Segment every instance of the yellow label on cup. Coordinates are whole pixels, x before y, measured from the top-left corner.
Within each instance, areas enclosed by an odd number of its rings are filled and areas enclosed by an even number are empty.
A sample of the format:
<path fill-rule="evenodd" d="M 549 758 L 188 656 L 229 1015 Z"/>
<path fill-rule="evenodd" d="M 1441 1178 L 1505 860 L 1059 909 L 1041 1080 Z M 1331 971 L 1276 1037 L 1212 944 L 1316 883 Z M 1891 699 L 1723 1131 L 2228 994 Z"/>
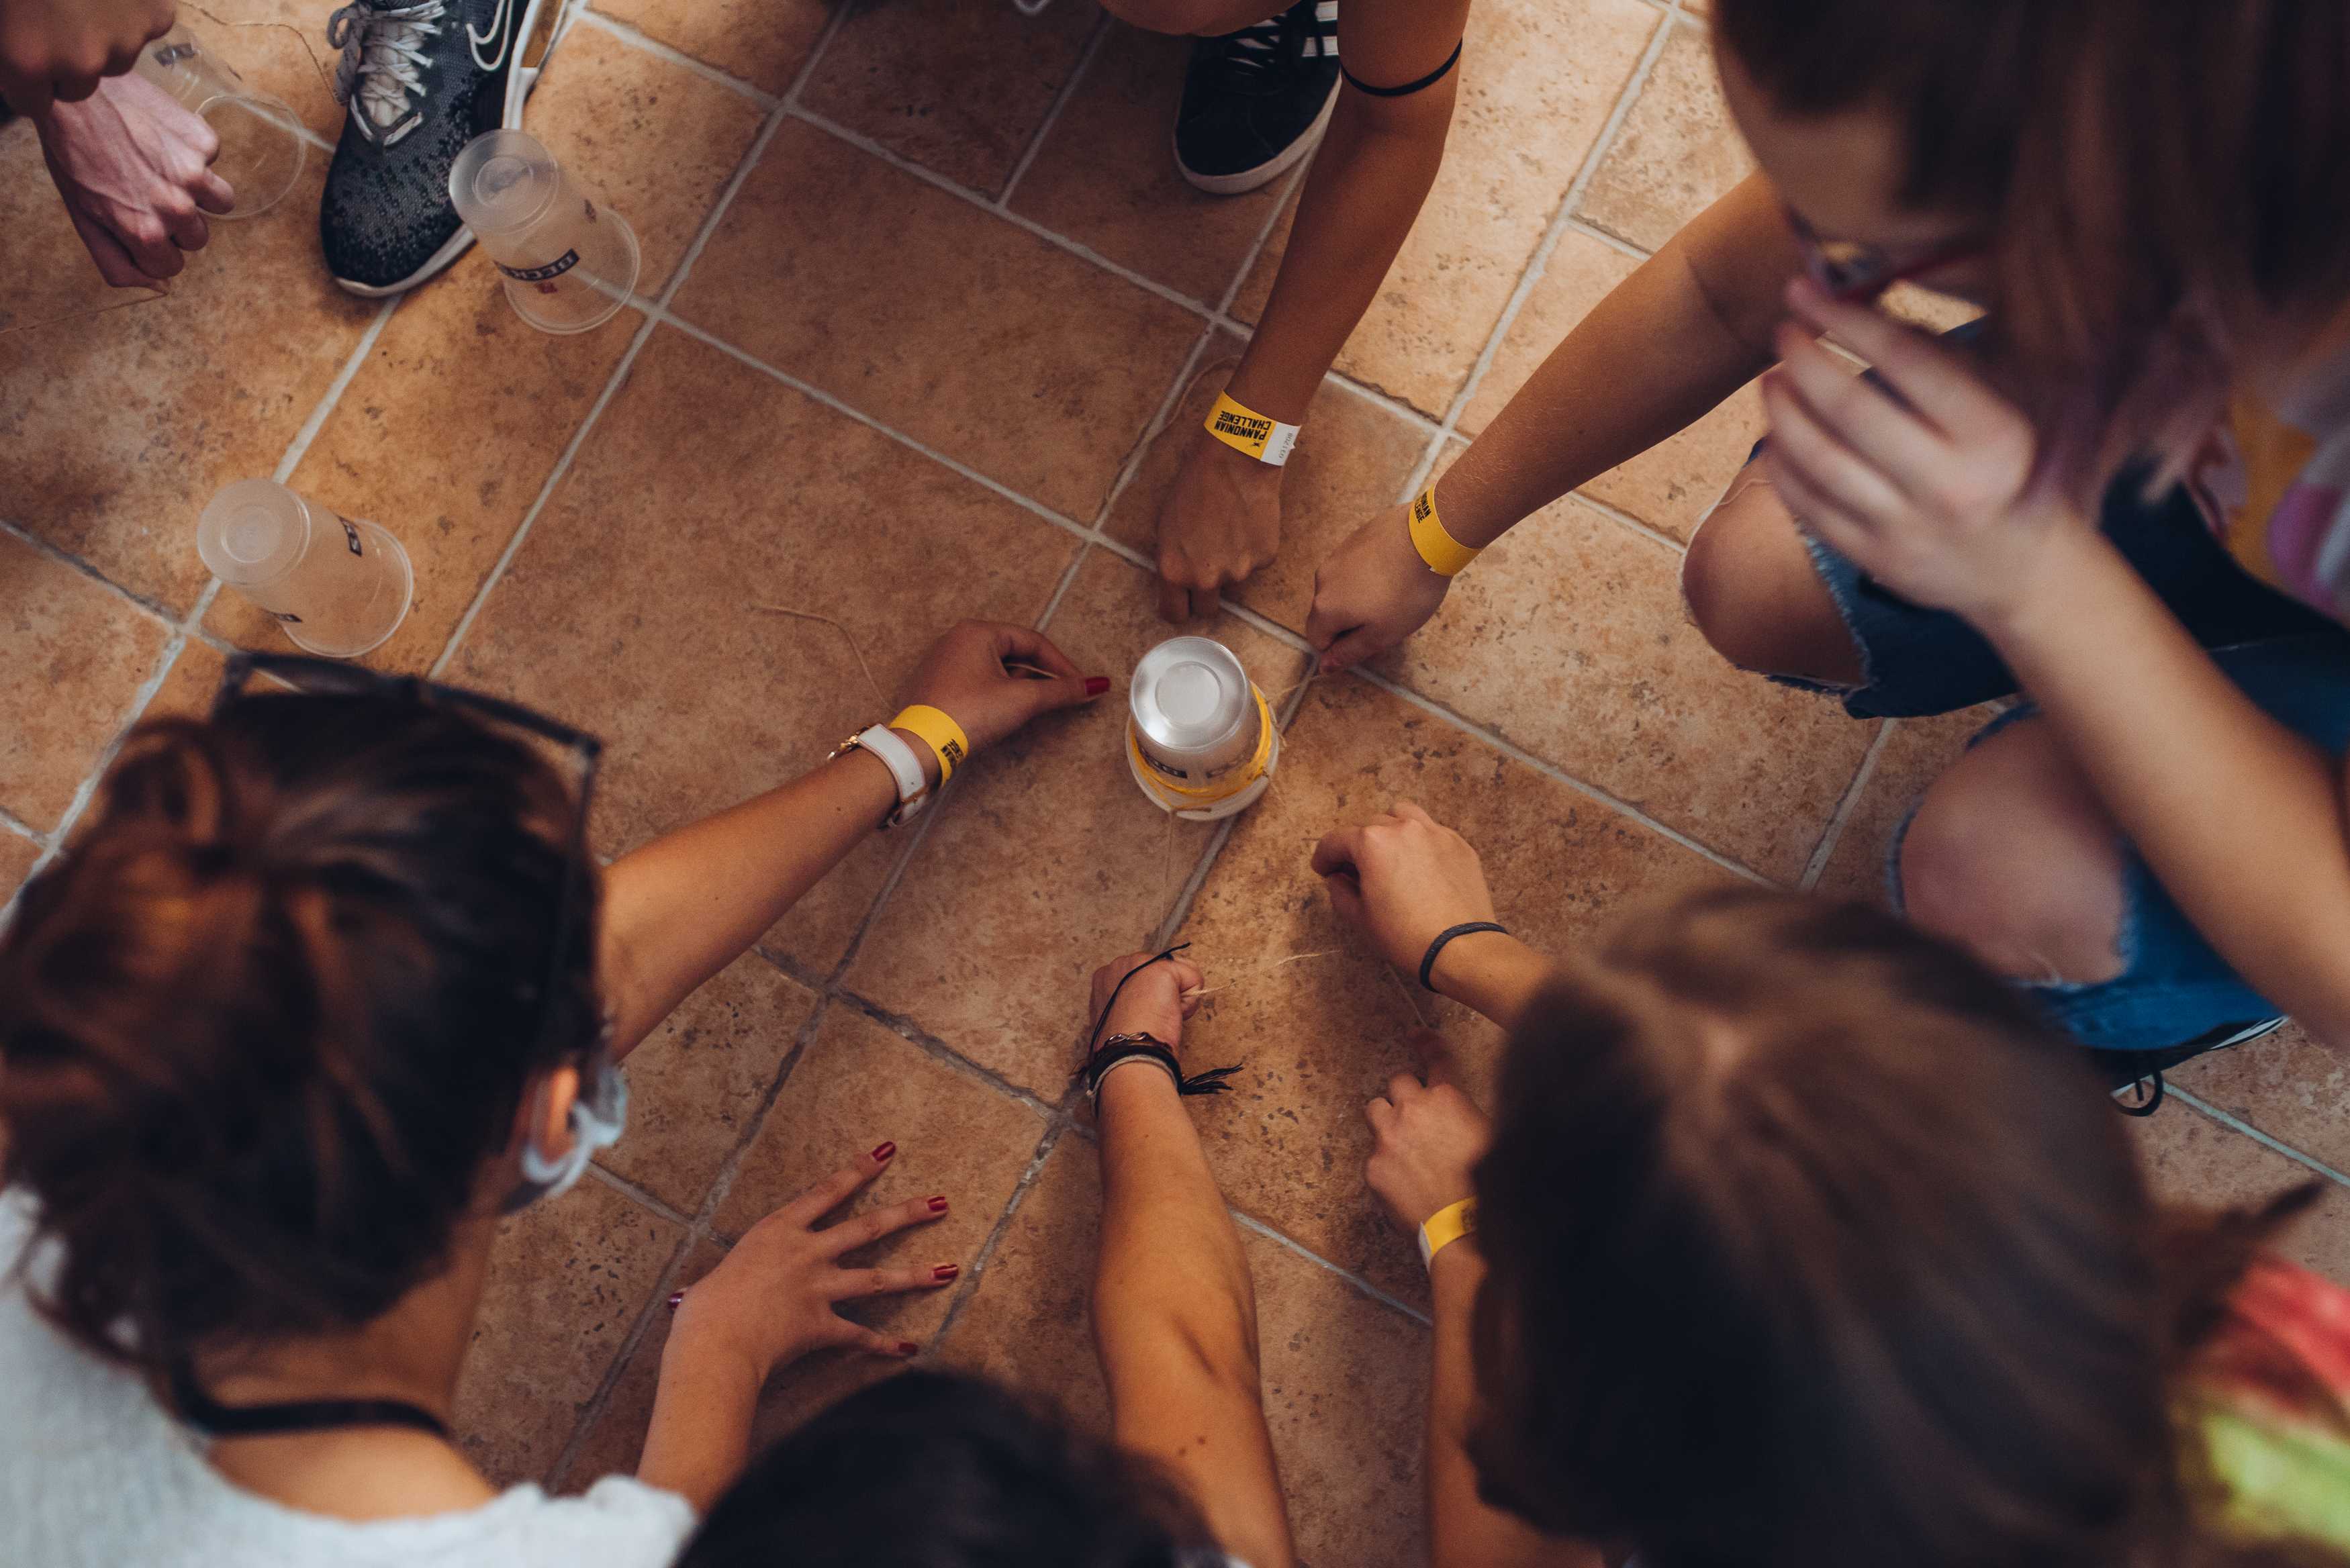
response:
<path fill-rule="evenodd" d="M 907 707 L 890 721 L 889 728 L 906 730 L 927 742 L 941 760 L 942 785 L 968 754 L 968 739 L 960 725 L 947 713 L 932 706 L 919 704 Z"/>
<path fill-rule="evenodd" d="M 1248 409 L 1227 394 L 1220 394 L 1204 424 L 1214 439 L 1251 457 L 1273 466 L 1284 465 L 1296 441 L 1299 427 L 1279 421 Z"/>
<path fill-rule="evenodd" d="M 1476 558 L 1482 550 L 1462 545 L 1445 529 L 1438 514 L 1432 484 L 1411 505 L 1409 511 L 1410 535 L 1416 549 L 1430 569 L 1446 578 L 1458 574 Z"/>

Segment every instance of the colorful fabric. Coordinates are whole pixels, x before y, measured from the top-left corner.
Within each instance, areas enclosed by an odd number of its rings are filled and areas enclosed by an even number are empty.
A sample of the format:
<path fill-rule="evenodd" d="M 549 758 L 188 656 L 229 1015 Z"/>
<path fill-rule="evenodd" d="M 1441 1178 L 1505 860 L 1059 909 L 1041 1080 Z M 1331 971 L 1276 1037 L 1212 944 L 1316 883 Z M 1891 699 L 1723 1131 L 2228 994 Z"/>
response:
<path fill-rule="evenodd" d="M 2281 400 L 2241 395 L 2232 403 L 2226 427 L 2197 476 L 2215 514 L 2215 526 L 2232 556 L 2251 573 L 2339 620 L 2350 620 L 2350 356 L 2337 356 Z"/>
<path fill-rule="evenodd" d="M 2312 1540 L 2350 1552 L 2350 1289 L 2272 1256 L 2255 1262 L 2230 1299 L 2228 1314 L 2216 1338 L 2200 1354 L 2186 1414 L 2203 1445 L 2207 1472 L 2222 1491 L 2219 1525 L 2250 1540 Z"/>

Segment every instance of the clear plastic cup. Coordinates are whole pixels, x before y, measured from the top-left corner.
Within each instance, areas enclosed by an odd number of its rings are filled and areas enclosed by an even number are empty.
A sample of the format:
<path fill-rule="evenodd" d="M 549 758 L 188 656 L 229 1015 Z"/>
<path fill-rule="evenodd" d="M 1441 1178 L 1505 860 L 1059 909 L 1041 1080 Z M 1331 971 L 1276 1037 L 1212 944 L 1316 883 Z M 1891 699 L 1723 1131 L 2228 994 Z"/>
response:
<path fill-rule="evenodd" d="M 601 326 L 624 306 L 638 277 L 639 244 L 629 224 L 616 213 L 599 205 L 565 172 L 544 144 L 522 130 L 498 130 L 475 138 L 460 151 L 450 171 L 450 195 L 456 211 L 502 274 L 509 303 L 526 322 L 543 331 L 564 335 Z"/>
<path fill-rule="evenodd" d="M 198 526 L 198 553 L 217 578 L 281 622 L 287 638 L 307 652 L 332 657 L 357 657 L 382 644 L 402 622 L 412 599 L 413 577 L 409 557 L 398 540 L 376 523 L 347 518 L 289 488 L 265 478 L 234 483 L 218 492 L 203 510 Z"/>
<path fill-rule="evenodd" d="M 308 151 L 304 127 L 293 109 L 280 99 L 249 87 L 231 66 L 204 49 L 184 26 L 175 26 L 141 50 L 135 69 L 184 107 L 203 118 L 221 140 L 212 169 L 235 191 L 234 210 L 213 216 L 227 220 L 255 217 L 276 205 L 296 184 Z"/>
<path fill-rule="evenodd" d="M 1278 761 L 1279 741 L 1263 697 L 1235 654 L 1212 639 L 1190 635 L 1163 641 L 1143 655 L 1129 683 L 1128 760 L 1131 772 L 1146 794 L 1164 809 L 1191 820 L 1213 821 L 1243 810 L 1264 794 Z"/>

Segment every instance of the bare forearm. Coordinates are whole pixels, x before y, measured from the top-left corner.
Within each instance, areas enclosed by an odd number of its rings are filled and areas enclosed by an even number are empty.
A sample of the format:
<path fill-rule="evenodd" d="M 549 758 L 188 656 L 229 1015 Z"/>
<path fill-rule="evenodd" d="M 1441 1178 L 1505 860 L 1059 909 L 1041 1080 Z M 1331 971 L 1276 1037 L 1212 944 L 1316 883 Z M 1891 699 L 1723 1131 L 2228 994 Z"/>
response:
<path fill-rule="evenodd" d="M 1720 199 L 1619 285 L 1575 327 L 1441 480 L 1438 500 L 1446 528 L 1464 544 L 1482 547 L 1544 505 L 1663 441 L 1705 414 L 1771 364 L 1770 327 L 1780 316 L 1779 294 L 1800 263 L 1773 192 L 1757 175 Z"/>
<path fill-rule="evenodd" d="M 851 849 L 871 834 L 898 800 L 894 781 L 881 761 L 857 750 L 778 788 L 654 839 L 615 862 L 607 874 L 600 963 L 614 1019 L 614 1050 L 625 1054 L 694 989 L 741 954 Z"/>
<path fill-rule="evenodd" d="M 1441 951 L 1430 975 L 1439 993 L 1469 1007 L 1504 1030 L 1514 1028 L 1550 975 L 1553 966 L 1548 957 L 1506 933 L 1475 932 L 1454 939 Z"/>
<path fill-rule="evenodd" d="M 684 1336 L 673 1336 L 664 1351 L 654 1409 L 638 1473 L 639 1480 L 680 1493 L 703 1511 L 734 1481 L 747 1462 L 752 1421 L 762 1379 L 751 1363 L 698 1345 Z"/>
<path fill-rule="evenodd" d="M 1456 83 L 1450 76 L 1409 105 L 1408 123 L 1399 129 L 1371 125 L 1361 96 L 1343 88 L 1329 130 L 1311 168 L 1275 284 L 1261 322 L 1229 387 L 1232 398 L 1284 422 L 1300 422 L 1320 382 L 1372 301 L 1412 225 L 1440 164 Z"/>
<path fill-rule="evenodd" d="M 2121 828 L 2199 932 L 2256 988 L 2338 1049 L 2350 1042 L 2350 854 L 2339 763 L 2254 706 L 2210 659 L 2108 542 L 2086 528 L 2078 531 L 2063 569 L 2001 624 L 1985 628 Z"/>

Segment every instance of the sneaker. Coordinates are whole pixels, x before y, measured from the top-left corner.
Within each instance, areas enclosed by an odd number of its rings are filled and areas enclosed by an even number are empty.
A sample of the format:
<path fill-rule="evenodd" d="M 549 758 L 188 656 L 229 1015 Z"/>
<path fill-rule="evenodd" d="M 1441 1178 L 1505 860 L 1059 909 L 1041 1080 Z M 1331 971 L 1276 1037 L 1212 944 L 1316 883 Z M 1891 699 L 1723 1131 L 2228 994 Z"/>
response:
<path fill-rule="evenodd" d="M 348 112 L 328 176 L 320 213 L 320 238 L 329 270 L 339 287 L 368 297 L 389 296 L 411 288 L 451 265 L 473 241 L 448 199 L 448 174 L 458 153 L 473 138 L 497 128 L 519 129 L 523 103 L 545 66 L 521 67 L 523 47 L 550 0 L 352 0 L 331 14 L 328 39 L 342 51 L 335 88 Z"/>
<path fill-rule="evenodd" d="M 1257 189 L 1288 170 L 1312 151 L 1326 129 L 1339 87 L 1337 0 L 1302 0 L 1277 16 L 1235 33 L 1198 41 L 1189 65 L 1173 137 L 1176 163 L 1185 181 L 1212 194 L 1236 194 Z"/>
<path fill-rule="evenodd" d="M 2117 1108 L 2126 1115 L 2142 1117 L 2151 1116 L 2163 1104 L 2167 1092 L 2164 1070 L 2199 1056 L 2237 1046 L 2275 1032 L 2287 1021 L 2282 1016 L 2251 1022 L 2223 1024 L 2178 1046 L 2147 1050 L 2088 1049 L 2093 1064 L 2106 1075 L 2112 1085 Z"/>

